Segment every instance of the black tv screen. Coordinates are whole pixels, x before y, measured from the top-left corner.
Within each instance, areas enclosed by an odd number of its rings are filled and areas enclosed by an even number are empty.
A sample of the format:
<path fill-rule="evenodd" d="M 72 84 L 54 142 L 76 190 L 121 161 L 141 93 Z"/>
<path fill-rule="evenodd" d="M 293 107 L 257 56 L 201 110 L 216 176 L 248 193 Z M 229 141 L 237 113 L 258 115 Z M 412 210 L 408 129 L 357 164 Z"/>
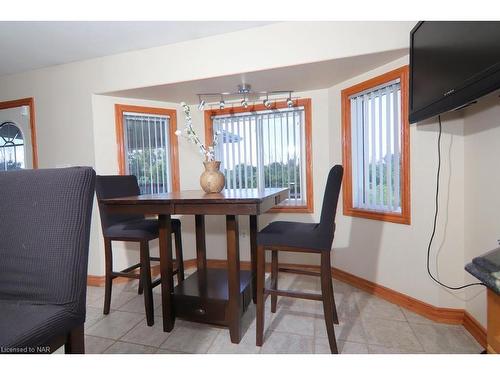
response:
<path fill-rule="evenodd" d="M 488 21 L 425 21 L 417 24 L 410 34 L 410 123 L 417 122 L 463 106 L 487 94 L 500 88 L 500 22 Z"/>

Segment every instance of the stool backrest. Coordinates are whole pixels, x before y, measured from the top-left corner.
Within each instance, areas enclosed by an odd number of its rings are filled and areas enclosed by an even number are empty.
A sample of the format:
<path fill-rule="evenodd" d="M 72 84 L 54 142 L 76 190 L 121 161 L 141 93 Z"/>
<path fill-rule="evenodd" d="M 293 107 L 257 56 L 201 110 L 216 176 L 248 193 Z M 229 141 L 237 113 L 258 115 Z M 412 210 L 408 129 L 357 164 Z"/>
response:
<path fill-rule="evenodd" d="M 343 175 L 343 167 L 340 165 L 336 165 L 330 169 L 325 190 L 321 214 L 319 226 L 318 225 L 319 235 L 327 239 L 330 247 L 333 241 L 335 229 L 335 220 L 338 202 Z"/>
<path fill-rule="evenodd" d="M 115 214 L 109 213 L 105 210 L 101 200 L 106 199 L 134 196 L 140 195 L 140 190 L 136 176 L 132 175 L 115 175 L 103 176 L 101 175 L 96 177 L 96 193 L 98 201 L 103 232 L 108 228 L 113 225 L 127 221 L 144 219 L 144 215 L 136 214 Z"/>

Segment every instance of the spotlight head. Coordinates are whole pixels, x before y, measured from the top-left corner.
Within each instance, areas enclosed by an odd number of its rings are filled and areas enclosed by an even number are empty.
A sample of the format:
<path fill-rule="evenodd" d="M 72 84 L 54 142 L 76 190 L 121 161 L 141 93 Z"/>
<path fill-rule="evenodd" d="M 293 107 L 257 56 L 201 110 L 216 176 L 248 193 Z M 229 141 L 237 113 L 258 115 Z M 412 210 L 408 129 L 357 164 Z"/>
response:
<path fill-rule="evenodd" d="M 270 103 L 269 99 L 266 98 L 263 102 L 263 103 L 266 108 L 270 108 L 271 106 L 271 101 Z"/>
<path fill-rule="evenodd" d="M 241 101 L 241 104 L 245 109 L 248 108 L 248 103 L 246 99 L 247 98 L 243 98 Z"/>
<path fill-rule="evenodd" d="M 222 99 L 219 103 L 219 107 L 221 110 L 224 109 L 225 105 L 224 99 L 223 101 Z"/>
<path fill-rule="evenodd" d="M 204 108 L 206 103 L 205 100 L 201 100 L 199 103 L 198 108 L 201 112 Z"/>
<path fill-rule="evenodd" d="M 290 98 L 292 97 L 289 97 L 286 102 L 288 107 L 291 108 L 292 108 L 294 104 L 292 99 Z"/>

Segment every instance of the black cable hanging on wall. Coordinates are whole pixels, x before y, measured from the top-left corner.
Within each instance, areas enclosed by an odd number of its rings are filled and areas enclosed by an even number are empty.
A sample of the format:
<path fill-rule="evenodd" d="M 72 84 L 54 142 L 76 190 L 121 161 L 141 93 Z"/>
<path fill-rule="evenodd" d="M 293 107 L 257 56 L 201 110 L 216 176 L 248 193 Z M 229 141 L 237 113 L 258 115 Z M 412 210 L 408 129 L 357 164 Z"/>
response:
<path fill-rule="evenodd" d="M 442 127 L 441 118 L 439 114 L 438 118 L 439 128 L 437 149 L 438 153 L 438 164 L 436 180 L 435 208 L 435 210 L 432 233 L 429 242 L 427 250 L 427 271 L 432 280 L 444 287 L 451 290 L 460 290 L 469 287 L 477 285 L 486 285 L 482 283 L 472 283 L 464 285 L 458 287 L 454 287 L 447 285 L 443 283 L 433 276 L 430 270 L 430 253 L 436 230 L 438 213 L 439 211 L 439 194 L 441 162 L 441 143 Z"/>

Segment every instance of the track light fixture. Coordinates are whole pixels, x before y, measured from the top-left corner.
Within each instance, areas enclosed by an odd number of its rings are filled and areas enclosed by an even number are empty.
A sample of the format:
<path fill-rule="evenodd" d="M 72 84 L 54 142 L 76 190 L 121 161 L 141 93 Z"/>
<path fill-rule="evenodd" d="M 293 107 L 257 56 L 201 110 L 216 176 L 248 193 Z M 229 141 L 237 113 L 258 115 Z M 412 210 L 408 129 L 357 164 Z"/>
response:
<path fill-rule="evenodd" d="M 249 108 L 249 102 L 252 101 L 254 102 L 263 99 L 259 99 L 265 96 L 265 98 L 262 102 L 264 106 L 269 110 L 272 106 L 272 102 L 285 101 L 288 108 L 292 108 L 294 105 L 294 99 L 298 98 L 292 98 L 293 91 L 289 90 L 271 91 L 252 91 L 250 84 L 242 84 L 238 86 L 236 91 L 232 92 L 206 93 L 197 94 L 199 100 L 198 109 L 203 110 L 207 104 L 214 105 L 218 105 L 220 109 L 224 109 L 228 103 L 232 105 L 237 104 L 241 105 L 245 109 Z M 214 98 L 219 98 L 219 102 L 218 100 Z"/>

